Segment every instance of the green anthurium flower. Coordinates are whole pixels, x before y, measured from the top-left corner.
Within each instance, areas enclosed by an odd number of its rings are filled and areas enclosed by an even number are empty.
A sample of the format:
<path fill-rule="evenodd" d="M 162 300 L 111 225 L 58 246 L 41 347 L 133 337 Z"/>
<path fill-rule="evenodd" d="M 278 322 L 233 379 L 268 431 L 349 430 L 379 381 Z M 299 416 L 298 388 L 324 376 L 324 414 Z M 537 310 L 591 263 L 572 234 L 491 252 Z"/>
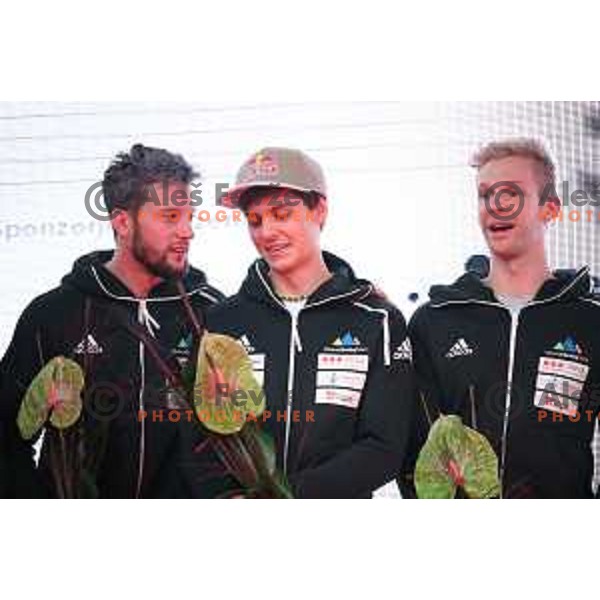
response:
<path fill-rule="evenodd" d="M 81 396 L 85 383 L 83 371 L 78 364 L 70 360 L 62 359 L 57 365 L 54 378 L 55 383 L 51 389 L 52 397 L 51 396 L 52 403 L 50 421 L 53 426 L 60 430 L 64 430 L 69 428 L 76 424 L 81 415 L 83 406 Z"/>
<path fill-rule="evenodd" d="M 205 427 L 214 433 L 225 435 L 239 433 L 243 428 L 249 416 L 261 417 L 266 407 L 266 401 L 264 393 L 254 376 L 250 358 L 240 343 L 232 338 L 220 335 L 206 334 L 203 338 L 198 358 L 198 365 L 194 395 L 194 404 L 198 417 Z"/>
<path fill-rule="evenodd" d="M 465 426 L 460 418 L 456 416 L 442 417 L 433 425 L 428 440 L 419 457 L 415 472 L 415 483 L 418 497 L 422 499 L 454 499 L 460 488 L 468 498 L 477 499 L 498 498 L 502 492 L 498 474 L 498 459 L 487 439 L 477 432 Z"/>
<path fill-rule="evenodd" d="M 21 404 L 17 420 L 19 430 L 23 439 L 29 441 L 37 435 L 51 415 L 50 420 L 53 425 L 59 429 L 65 429 L 75 424 L 80 417 L 82 409 L 81 392 L 84 386 L 84 375 L 78 364 L 63 357 L 56 357 L 43 367 L 30 385 Z"/>

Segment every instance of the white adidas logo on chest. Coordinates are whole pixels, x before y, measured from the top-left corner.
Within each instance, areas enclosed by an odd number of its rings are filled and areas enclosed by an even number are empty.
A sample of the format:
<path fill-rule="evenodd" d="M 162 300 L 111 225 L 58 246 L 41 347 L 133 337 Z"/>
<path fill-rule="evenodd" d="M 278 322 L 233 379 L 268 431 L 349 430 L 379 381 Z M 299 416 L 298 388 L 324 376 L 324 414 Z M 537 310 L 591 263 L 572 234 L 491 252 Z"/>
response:
<path fill-rule="evenodd" d="M 466 340 L 465 338 L 461 338 L 452 346 L 450 350 L 446 353 L 445 358 L 450 360 L 460 358 L 468 357 L 474 355 L 474 350 Z"/>
<path fill-rule="evenodd" d="M 91 334 L 89 334 L 81 340 L 81 341 L 76 347 L 74 351 L 74 355 L 98 355 L 103 354 L 104 350 L 103 348 L 96 340 Z"/>

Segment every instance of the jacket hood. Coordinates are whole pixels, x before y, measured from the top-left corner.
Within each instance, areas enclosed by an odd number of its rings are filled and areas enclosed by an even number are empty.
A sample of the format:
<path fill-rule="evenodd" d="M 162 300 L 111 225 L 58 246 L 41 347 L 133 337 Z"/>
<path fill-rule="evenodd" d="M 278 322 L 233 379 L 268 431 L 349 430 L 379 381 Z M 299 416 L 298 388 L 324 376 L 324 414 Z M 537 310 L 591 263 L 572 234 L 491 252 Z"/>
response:
<path fill-rule="evenodd" d="M 431 288 L 430 295 L 431 303 L 433 307 L 449 304 L 485 303 L 500 304 L 491 289 L 478 277 L 471 273 L 467 273 L 452 285 L 448 286 L 435 286 Z M 534 302 L 567 302 L 589 296 L 593 287 L 589 269 L 585 267 L 578 271 L 555 271 L 553 278 L 546 282 L 536 296 Z"/>
<path fill-rule="evenodd" d="M 349 264 L 331 253 L 323 252 L 325 262 L 333 277 L 316 291 L 308 300 L 308 305 L 326 302 L 332 302 L 366 297 L 374 290 L 374 286 L 369 281 L 357 278 Z M 281 303 L 276 294 L 269 277 L 269 268 L 265 260 L 258 260 L 250 267 L 247 277 L 242 286 L 241 293 L 263 302 L 281 307 Z"/>
<path fill-rule="evenodd" d="M 118 301 L 137 302 L 141 299 L 136 298 L 130 290 L 104 266 L 114 255 L 114 251 L 102 251 L 92 253 L 82 257 L 76 261 L 71 272 L 62 279 L 63 286 L 75 288 L 85 294 Z M 184 286 L 190 296 L 201 291 L 210 296 L 214 296 L 214 302 L 222 299 L 219 293 L 208 286 L 205 274 L 191 266 L 183 280 Z M 174 280 L 165 280 L 153 289 L 147 299 L 148 302 L 157 301 L 179 300 L 183 297 Z"/>

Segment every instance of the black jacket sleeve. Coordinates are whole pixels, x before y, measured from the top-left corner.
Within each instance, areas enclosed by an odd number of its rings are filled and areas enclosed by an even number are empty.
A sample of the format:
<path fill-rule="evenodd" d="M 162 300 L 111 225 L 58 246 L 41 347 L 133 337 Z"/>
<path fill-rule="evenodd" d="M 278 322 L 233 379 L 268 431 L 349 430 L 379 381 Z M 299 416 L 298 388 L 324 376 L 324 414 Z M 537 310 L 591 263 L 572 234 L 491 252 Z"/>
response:
<path fill-rule="evenodd" d="M 404 498 L 411 499 L 416 498 L 416 491 L 414 485 L 414 470 L 420 452 L 426 442 L 431 426 L 440 417 L 440 400 L 442 396 L 442 391 L 438 383 L 433 366 L 433 362 L 427 342 L 427 308 L 421 308 L 415 314 L 409 325 L 409 333 L 413 350 L 413 360 L 416 378 L 415 401 L 415 408 L 408 447 L 406 452 L 400 480 L 401 491 Z"/>
<path fill-rule="evenodd" d="M 21 438 L 16 421 L 21 402 L 31 382 L 43 365 L 41 357 L 42 347 L 41 330 L 38 324 L 35 302 L 23 312 L 18 323 L 12 340 L 0 364 L 0 496 L 12 498 L 25 498 L 45 496 L 44 489 L 35 469 L 32 445 Z"/>
<path fill-rule="evenodd" d="M 295 474 L 290 482 L 296 497 L 301 498 L 349 499 L 354 498 L 370 498 L 375 491 L 398 477 L 409 434 L 409 430 L 413 415 L 413 405 L 415 396 L 413 371 L 410 358 L 397 352 L 407 340 L 407 328 L 401 313 L 395 309 L 390 314 L 390 365 L 386 365 L 383 351 L 384 333 L 377 347 L 377 356 L 372 362 L 363 394 L 354 445 L 318 467 Z"/>

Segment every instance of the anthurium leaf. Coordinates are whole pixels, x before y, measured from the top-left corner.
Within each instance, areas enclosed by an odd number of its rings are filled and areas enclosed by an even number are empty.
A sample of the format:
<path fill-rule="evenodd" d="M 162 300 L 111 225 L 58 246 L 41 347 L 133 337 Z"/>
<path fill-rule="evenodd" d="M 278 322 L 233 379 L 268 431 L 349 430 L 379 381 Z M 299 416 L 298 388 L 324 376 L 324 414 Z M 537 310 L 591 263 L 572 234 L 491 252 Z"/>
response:
<path fill-rule="evenodd" d="M 194 405 L 200 420 L 206 428 L 215 433 L 226 435 L 238 433 L 243 429 L 248 415 L 253 414 L 258 417 L 262 415 L 266 406 L 265 396 L 253 373 L 251 361 L 245 350 L 239 342 L 227 336 L 206 334 L 203 338 L 199 353 L 196 383 L 194 390 Z"/>
<path fill-rule="evenodd" d="M 468 497 L 472 499 L 489 499 L 498 498 L 501 494 L 501 487 L 499 477 L 499 463 L 498 458 L 486 437 L 463 425 L 463 434 L 448 442 L 457 458 L 457 463 L 461 468 L 464 482 L 461 486 Z M 452 448 L 455 442 L 457 447 Z"/>
<path fill-rule="evenodd" d="M 70 428 L 79 420 L 82 410 L 82 401 L 81 394 L 85 384 L 83 371 L 79 365 L 73 361 L 61 358 L 57 362 L 53 378 L 53 383 L 49 391 L 50 393 L 48 400 L 51 408 L 50 423 L 61 431 Z"/>
<path fill-rule="evenodd" d="M 81 412 L 81 400 L 80 393 L 83 386 L 83 374 L 80 367 L 75 363 L 63 357 L 56 357 L 46 364 L 31 383 L 22 401 L 17 419 L 17 424 L 22 437 L 28 441 L 34 438 L 46 422 L 51 411 L 53 412 L 52 424 L 60 428 L 60 424 L 73 425 L 77 420 Z"/>
<path fill-rule="evenodd" d="M 415 483 L 418 497 L 424 499 L 451 499 L 456 497 L 458 489 L 462 489 L 466 496 L 473 499 L 494 498 L 500 496 L 500 483 L 498 475 L 498 459 L 487 439 L 477 432 L 464 426 L 461 419 L 455 415 L 441 418 L 432 427 L 429 438 L 418 459 L 415 474 Z"/>
<path fill-rule="evenodd" d="M 48 418 L 50 408 L 47 402 L 48 391 L 52 384 L 52 376 L 54 372 L 55 365 L 50 361 L 38 374 L 31 383 L 21 403 L 17 419 L 17 424 L 22 438 L 27 441 L 32 440 L 43 427 Z"/>
<path fill-rule="evenodd" d="M 415 471 L 415 485 L 418 497 L 422 499 L 451 499 L 456 498 L 457 486 L 448 471 L 447 467 L 451 458 L 446 443 L 446 430 L 452 426 L 450 421 L 443 417 L 433 425 L 428 440 L 421 452 L 418 459 Z"/>

